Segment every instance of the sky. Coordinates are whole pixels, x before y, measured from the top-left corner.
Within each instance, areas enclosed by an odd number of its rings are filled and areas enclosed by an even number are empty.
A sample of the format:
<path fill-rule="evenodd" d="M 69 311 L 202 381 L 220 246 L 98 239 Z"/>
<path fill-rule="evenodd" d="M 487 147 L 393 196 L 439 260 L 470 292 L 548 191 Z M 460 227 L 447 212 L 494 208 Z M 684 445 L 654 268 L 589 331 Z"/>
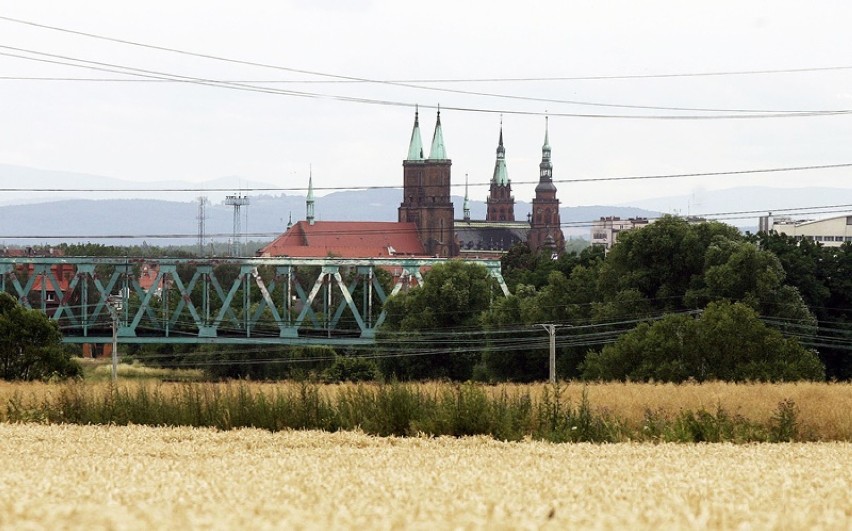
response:
<path fill-rule="evenodd" d="M 226 177 L 235 190 L 257 181 L 283 188 L 305 187 L 310 172 L 317 188 L 400 185 L 416 104 L 419 108 L 424 145 L 430 143 L 439 104 L 447 153 L 453 162 L 454 193 L 461 195 L 467 173 L 472 199 L 485 199 L 502 120 L 508 170 L 516 199 L 530 201 L 537 178 L 547 113 L 555 179 L 563 206 L 626 204 L 640 199 L 743 186 L 828 186 L 849 188 L 852 168 L 626 181 L 558 182 L 585 179 L 734 171 L 852 163 L 852 31 L 852 2 L 828 0 L 814 3 L 779 1 L 470 1 L 316 0 L 217 2 L 191 0 L 131 2 L 86 0 L 71 2 L 0 2 L 0 17 L 226 59 L 222 60 L 131 45 L 0 19 L 0 97 L 0 164 L 101 175 L 136 183 L 179 180 L 193 183 Z M 145 69 L 148 76 L 203 79 L 221 86 L 158 80 L 67 65 L 82 60 L 100 63 L 99 69 Z M 789 117 L 796 111 L 839 111 L 846 113 Z M 638 109 L 634 106 L 717 110 Z M 796 72 L 742 73 L 819 68 Z"/>

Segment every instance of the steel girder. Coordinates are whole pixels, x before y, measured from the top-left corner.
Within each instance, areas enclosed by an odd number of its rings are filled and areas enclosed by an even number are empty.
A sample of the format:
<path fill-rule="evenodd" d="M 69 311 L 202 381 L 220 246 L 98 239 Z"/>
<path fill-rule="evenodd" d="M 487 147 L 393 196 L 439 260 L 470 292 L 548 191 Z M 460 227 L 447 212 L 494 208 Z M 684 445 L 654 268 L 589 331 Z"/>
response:
<path fill-rule="evenodd" d="M 122 304 L 118 319 L 118 341 L 122 343 L 192 343 L 365 345 L 374 341 L 376 331 L 387 318 L 382 306 L 388 298 L 409 286 L 423 285 L 423 272 L 446 259 L 415 258 L 338 259 L 286 258 L 211 258 L 207 259 L 67 257 L 0 257 L 0 290 L 11 294 L 27 307 L 39 309 L 59 323 L 66 343 L 107 343 L 112 341 L 110 315 L 107 306 L 108 296 L 120 296 Z M 508 292 L 497 260 L 475 260 L 486 268 L 506 296 Z M 379 270 L 389 272 L 394 280 L 391 286 L 381 284 Z"/>

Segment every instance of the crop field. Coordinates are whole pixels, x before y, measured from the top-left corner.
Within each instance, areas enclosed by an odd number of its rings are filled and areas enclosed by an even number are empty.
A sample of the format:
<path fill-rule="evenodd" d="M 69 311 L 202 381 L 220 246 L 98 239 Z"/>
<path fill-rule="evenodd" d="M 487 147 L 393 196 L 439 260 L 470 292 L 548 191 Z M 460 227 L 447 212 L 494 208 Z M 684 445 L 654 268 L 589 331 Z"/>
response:
<path fill-rule="evenodd" d="M 72 528 L 105 529 L 197 528 L 225 529 L 244 528 L 495 529 L 646 528 L 849 529 L 852 524 L 852 443 L 712 444 L 557 444 L 528 441 L 503 443 L 487 437 L 451 438 L 375 438 L 359 432 L 270 431 L 253 429 L 219 431 L 209 428 L 16 424 L 0 424 L 0 529 Z"/>
<path fill-rule="evenodd" d="M 423 383 L 320 384 L 291 382 L 169 383 L 123 379 L 116 387 L 105 382 L 56 383 L 0 383 L 0 421 L 53 423 L 215 427 L 221 429 L 253 427 L 275 431 L 291 429 L 360 430 L 372 435 L 490 435 L 499 440 L 539 439 L 554 442 L 692 442 L 835 441 L 852 442 L 852 383 L 731 384 L 718 382 L 698 384 L 576 383 L 513 385 L 458 384 L 441 382 Z"/>

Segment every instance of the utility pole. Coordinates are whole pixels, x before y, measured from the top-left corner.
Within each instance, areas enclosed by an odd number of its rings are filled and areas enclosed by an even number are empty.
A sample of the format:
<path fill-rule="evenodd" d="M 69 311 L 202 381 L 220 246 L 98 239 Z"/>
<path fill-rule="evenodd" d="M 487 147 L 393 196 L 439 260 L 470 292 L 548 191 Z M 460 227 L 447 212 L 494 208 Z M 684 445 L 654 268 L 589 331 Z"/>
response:
<path fill-rule="evenodd" d="M 112 295 L 108 297 L 107 303 L 107 307 L 112 318 L 112 366 L 111 379 L 114 384 L 117 380 L 117 364 L 118 360 L 117 341 L 118 320 L 119 316 L 118 312 L 122 310 L 123 306 L 122 297 L 120 296 Z"/>
<path fill-rule="evenodd" d="M 551 384 L 556 384 L 556 343 L 555 338 L 556 328 L 560 326 L 566 326 L 564 325 L 557 325 L 552 323 L 544 324 L 537 324 L 543 328 L 549 333 L 549 380 Z"/>

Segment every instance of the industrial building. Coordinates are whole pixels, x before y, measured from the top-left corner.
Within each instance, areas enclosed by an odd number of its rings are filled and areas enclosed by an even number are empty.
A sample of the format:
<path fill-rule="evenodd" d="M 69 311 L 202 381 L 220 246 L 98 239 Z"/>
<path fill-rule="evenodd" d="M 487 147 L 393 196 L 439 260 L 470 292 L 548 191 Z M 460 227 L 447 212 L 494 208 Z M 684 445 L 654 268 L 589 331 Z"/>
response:
<path fill-rule="evenodd" d="M 759 230 L 764 232 L 773 231 L 800 239 L 808 239 L 830 247 L 839 247 L 845 242 L 852 242 L 852 215 L 844 215 L 816 220 L 795 220 L 789 217 L 782 217 L 774 218 L 771 214 L 760 217 Z"/>

